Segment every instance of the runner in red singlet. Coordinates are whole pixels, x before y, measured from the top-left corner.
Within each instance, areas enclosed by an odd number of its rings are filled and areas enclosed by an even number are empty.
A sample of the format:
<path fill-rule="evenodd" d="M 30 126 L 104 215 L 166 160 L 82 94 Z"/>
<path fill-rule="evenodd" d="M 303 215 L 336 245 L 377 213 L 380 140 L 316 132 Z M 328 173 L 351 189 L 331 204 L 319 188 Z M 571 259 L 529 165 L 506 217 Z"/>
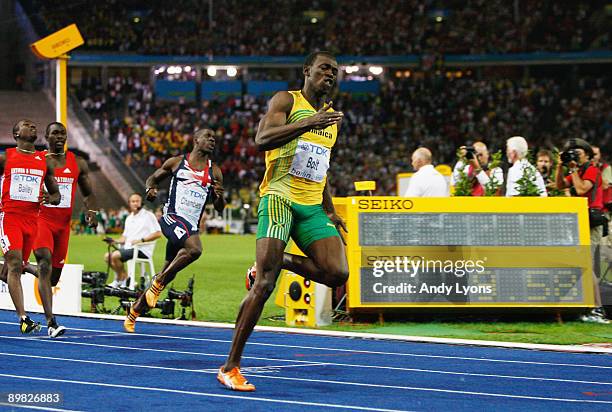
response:
<path fill-rule="evenodd" d="M 87 162 L 70 151 L 64 152 L 67 136 L 66 129 L 62 123 L 54 122 L 47 126 L 45 136 L 50 150 L 46 154 L 49 167 L 53 169 L 61 196 L 61 202 L 57 205 L 42 205 L 38 219 L 37 234 L 33 249 L 38 263 L 39 291 L 40 295 L 45 297 L 43 304 L 48 326 L 48 336 L 53 337 L 60 336 L 65 333 L 65 327 L 58 324 L 52 312 L 52 287 L 58 284 L 67 254 L 71 226 L 70 227 L 77 182 L 82 194 L 87 211 L 86 220 L 89 227 L 97 227 L 96 208 L 96 200 L 92 190 Z"/>
<path fill-rule="evenodd" d="M 36 234 L 38 216 L 41 203 L 59 204 L 61 199 L 57 184 L 44 152 L 36 150 L 34 144 L 37 138 L 36 127 L 30 120 L 20 120 L 13 128 L 13 135 L 17 144 L 16 148 L 7 149 L 5 156 L 0 158 L 1 189 L 0 236 L 0 244 L 5 260 L 4 270 L 8 283 L 10 295 L 20 320 L 20 329 L 22 333 L 29 333 L 40 328 L 39 324 L 31 320 L 25 313 L 21 280 L 24 263 L 28 261 Z M 46 184 L 47 192 L 43 196 L 42 184 Z M 44 303 L 46 296 L 41 296 Z"/>

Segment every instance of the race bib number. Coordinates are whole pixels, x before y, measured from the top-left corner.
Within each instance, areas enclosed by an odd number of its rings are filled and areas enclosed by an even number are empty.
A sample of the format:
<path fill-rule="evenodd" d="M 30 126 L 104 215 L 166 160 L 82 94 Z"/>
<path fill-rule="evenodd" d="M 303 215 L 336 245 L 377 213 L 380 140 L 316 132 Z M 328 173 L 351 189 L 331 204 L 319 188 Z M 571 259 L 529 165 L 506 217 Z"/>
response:
<path fill-rule="evenodd" d="M 206 202 L 208 192 L 208 188 L 202 187 L 199 183 L 191 185 L 182 184 L 178 183 L 176 189 L 176 200 L 175 207 L 176 213 L 188 221 L 193 227 L 197 228 L 199 220 Z"/>
<path fill-rule="evenodd" d="M 10 199 L 14 200 L 30 202 L 38 202 L 40 193 L 41 184 L 43 177 L 35 174 L 25 173 L 13 173 L 11 175 L 10 195 Z M 35 172 L 39 172 L 36 169 Z"/>
<path fill-rule="evenodd" d="M 72 192 L 72 187 L 73 187 L 72 183 L 58 183 L 59 190 L 61 197 L 61 202 L 57 205 L 45 204 L 46 207 L 65 208 L 71 208 Z"/>
<path fill-rule="evenodd" d="M 178 239 L 181 239 L 186 233 L 186 231 L 178 226 L 174 228 L 174 232 Z"/>
<path fill-rule="evenodd" d="M 299 140 L 289 173 L 294 176 L 310 180 L 316 182 L 322 182 L 326 175 L 329 165 L 331 150 L 332 149 L 303 140 Z"/>

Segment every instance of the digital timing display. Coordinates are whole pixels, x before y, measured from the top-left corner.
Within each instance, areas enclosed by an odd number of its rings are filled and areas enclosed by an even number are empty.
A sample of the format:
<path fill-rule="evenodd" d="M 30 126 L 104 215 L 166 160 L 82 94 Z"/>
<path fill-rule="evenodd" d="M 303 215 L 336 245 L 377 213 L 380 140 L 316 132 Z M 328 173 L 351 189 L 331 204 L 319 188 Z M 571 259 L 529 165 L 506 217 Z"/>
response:
<path fill-rule="evenodd" d="M 581 304 L 585 298 L 582 285 L 583 275 L 589 268 L 590 250 L 588 246 L 580 246 L 577 214 L 571 213 L 394 213 L 372 212 L 358 214 L 360 256 L 360 297 L 363 304 L 390 303 L 423 304 L 427 303 L 448 304 L 478 303 L 483 304 Z"/>

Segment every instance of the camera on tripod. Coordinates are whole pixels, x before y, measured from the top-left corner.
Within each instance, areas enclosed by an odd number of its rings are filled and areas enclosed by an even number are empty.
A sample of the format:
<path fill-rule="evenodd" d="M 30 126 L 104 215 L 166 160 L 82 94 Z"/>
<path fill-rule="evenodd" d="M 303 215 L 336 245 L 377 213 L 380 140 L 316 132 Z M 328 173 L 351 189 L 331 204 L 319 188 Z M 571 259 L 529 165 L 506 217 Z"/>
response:
<path fill-rule="evenodd" d="M 187 289 L 184 291 L 178 291 L 173 288 L 169 289 L 168 292 L 167 300 L 179 300 L 182 308 L 182 313 L 180 319 L 186 320 L 186 308 L 191 306 L 191 318 L 195 320 L 195 312 L 193 306 L 194 277 L 192 276 L 188 283 Z"/>
<path fill-rule="evenodd" d="M 82 275 L 82 283 L 89 285 L 93 288 L 98 288 L 102 287 L 102 288 L 106 285 L 107 277 L 107 273 L 103 272 L 95 271 L 85 271 Z"/>
<path fill-rule="evenodd" d="M 104 303 L 105 292 L 105 288 L 107 277 L 107 273 L 103 272 L 91 271 L 87 271 L 82 273 L 82 282 L 84 285 L 88 285 L 88 289 L 83 290 L 81 295 L 86 298 L 90 298 L 92 310 L 95 310 L 97 306 Z"/>

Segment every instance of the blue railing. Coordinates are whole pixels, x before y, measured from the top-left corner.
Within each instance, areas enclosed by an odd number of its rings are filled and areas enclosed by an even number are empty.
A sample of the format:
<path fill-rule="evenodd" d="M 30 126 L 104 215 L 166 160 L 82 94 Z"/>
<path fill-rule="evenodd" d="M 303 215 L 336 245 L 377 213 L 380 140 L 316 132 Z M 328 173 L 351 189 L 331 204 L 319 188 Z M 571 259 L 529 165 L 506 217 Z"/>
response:
<path fill-rule="evenodd" d="M 78 52 L 73 54 L 69 64 L 76 65 L 103 65 L 112 64 L 131 65 L 180 64 L 229 65 L 241 65 L 300 66 L 304 61 L 304 56 L 239 56 L 225 57 L 189 56 L 155 55 L 90 53 Z M 595 51 L 573 52 L 544 52 L 468 55 L 444 55 L 445 64 L 480 64 L 484 65 L 513 63 L 518 64 L 567 63 L 612 62 L 612 50 L 597 50 Z M 340 64 L 376 64 L 388 66 L 413 66 L 419 64 L 421 57 L 416 55 L 366 56 L 341 55 L 336 57 Z"/>

